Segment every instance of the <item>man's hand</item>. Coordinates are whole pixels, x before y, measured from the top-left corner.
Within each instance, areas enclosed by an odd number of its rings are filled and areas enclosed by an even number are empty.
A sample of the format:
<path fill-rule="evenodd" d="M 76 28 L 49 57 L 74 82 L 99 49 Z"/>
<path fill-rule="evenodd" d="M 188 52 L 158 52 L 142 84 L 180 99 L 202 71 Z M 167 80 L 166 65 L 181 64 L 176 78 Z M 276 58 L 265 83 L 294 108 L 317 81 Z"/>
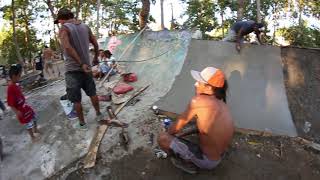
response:
<path fill-rule="evenodd" d="M 236 49 L 238 52 L 239 54 L 241 49 L 240 43 L 236 43 Z"/>
<path fill-rule="evenodd" d="M 81 67 L 85 73 L 91 73 L 92 72 L 90 67 L 88 67 L 90 66 L 86 64 L 82 64 Z"/>
<path fill-rule="evenodd" d="M 99 64 L 98 57 L 95 55 L 93 59 L 93 63 L 92 61 L 93 65 L 98 65 Z"/>

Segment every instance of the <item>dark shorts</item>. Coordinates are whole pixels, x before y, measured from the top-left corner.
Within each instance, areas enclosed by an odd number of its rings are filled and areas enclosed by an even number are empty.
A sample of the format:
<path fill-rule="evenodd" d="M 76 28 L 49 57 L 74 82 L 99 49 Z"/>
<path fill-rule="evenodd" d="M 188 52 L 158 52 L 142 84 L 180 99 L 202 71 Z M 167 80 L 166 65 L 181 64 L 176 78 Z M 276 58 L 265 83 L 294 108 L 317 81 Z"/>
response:
<path fill-rule="evenodd" d="M 77 102 L 81 102 L 81 89 L 83 89 L 87 95 L 91 97 L 96 95 L 96 86 L 94 81 L 92 75 L 84 73 L 85 72 L 66 72 L 65 75 L 66 86 L 67 96 L 70 101 L 74 103 Z"/>
<path fill-rule="evenodd" d="M 201 169 L 213 169 L 217 166 L 218 166 L 221 161 L 221 159 L 217 160 L 211 160 L 204 154 L 203 153 L 199 145 L 193 143 L 184 139 L 180 138 L 174 138 L 171 143 L 170 145 L 170 149 L 174 152 L 174 154 L 185 160 L 186 160 L 190 161 Z"/>

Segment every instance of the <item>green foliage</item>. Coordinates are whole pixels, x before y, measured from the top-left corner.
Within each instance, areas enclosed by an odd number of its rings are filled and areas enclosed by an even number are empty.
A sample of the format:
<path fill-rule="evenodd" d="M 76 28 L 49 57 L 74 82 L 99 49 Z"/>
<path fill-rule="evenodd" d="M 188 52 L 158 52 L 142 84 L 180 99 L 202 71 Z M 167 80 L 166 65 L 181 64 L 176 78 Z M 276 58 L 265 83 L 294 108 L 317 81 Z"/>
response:
<path fill-rule="evenodd" d="M 111 31 L 115 33 L 120 33 L 122 29 L 123 30 L 128 30 L 137 31 L 139 28 L 139 16 L 138 16 L 140 8 L 139 7 L 139 1 L 125 0 L 102 0 L 101 2 L 103 14 L 101 24 L 102 22 L 102 26 L 108 27 Z"/>
<path fill-rule="evenodd" d="M 2 31 L 0 32 L 2 40 L 1 42 L 0 40 L 0 51 L 1 57 L 4 61 L 6 63 L 12 64 L 18 62 L 18 58 L 16 53 L 15 48 L 13 41 L 13 34 L 11 30 L 9 31 Z M 31 42 L 29 46 L 26 45 L 26 33 L 19 29 L 17 31 L 17 36 L 18 42 L 20 49 L 21 56 L 29 60 L 28 58 L 30 54 L 36 54 L 39 50 L 38 43 L 40 42 L 36 39 L 35 32 L 36 31 L 31 31 L 30 36 L 32 43 Z"/>
<path fill-rule="evenodd" d="M 187 21 L 185 22 L 184 26 L 191 28 L 199 28 L 203 35 L 206 31 L 210 31 L 216 27 L 217 27 L 218 23 L 217 24 L 217 19 L 215 16 L 216 6 L 213 2 L 212 0 L 189 0 L 188 2 L 187 0 L 188 7 L 185 13 L 188 17 Z"/>
<path fill-rule="evenodd" d="M 320 33 L 319 29 L 311 28 L 307 27 L 303 25 L 304 26 L 293 26 L 289 28 L 282 28 L 277 31 L 277 33 L 285 38 L 290 44 L 291 45 L 295 46 L 310 47 L 320 47 Z"/>

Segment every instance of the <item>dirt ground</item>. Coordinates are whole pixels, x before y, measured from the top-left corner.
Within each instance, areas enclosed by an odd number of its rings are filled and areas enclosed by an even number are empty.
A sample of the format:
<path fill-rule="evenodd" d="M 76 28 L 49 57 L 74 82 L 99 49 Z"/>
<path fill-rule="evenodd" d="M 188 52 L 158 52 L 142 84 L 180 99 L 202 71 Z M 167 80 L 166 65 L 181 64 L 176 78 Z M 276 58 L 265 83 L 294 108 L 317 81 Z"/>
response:
<path fill-rule="evenodd" d="M 268 179 L 287 180 L 285 179 L 298 180 L 318 180 L 320 177 L 320 158 L 319 153 L 309 149 L 298 142 L 286 137 L 266 137 L 236 134 L 231 147 L 229 153 L 219 166 L 214 171 L 199 171 L 197 175 L 189 175 L 174 167 L 171 163 L 169 159 L 157 159 L 155 156 L 151 147 L 147 147 L 136 149 L 131 155 L 127 155 L 120 159 L 112 162 L 106 162 L 99 157 L 96 165 L 93 169 L 87 170 L 78 169 L 66 175 L 63 172 L 50 179 L 84 180 L 92 179 L 133 180 L 150 180 L 148 179 L 160 180 L 164 179 L 169 180 L 208 179 L 233 179 L 246 180 L 257 179 L 261 180 Z M 114 151 L 109 151 L 110 154 L 115 153 Z"/>
<path fill-rule="evenodd" d="M 297 130 L 299 136 L 312 140 L 318 143 L 320 143 L 320 74 L 320 63 L 319 59 L 320 55 L 320 49 L 309 49 L 289 47 L 281 48 L 282 59 L 283 63 L 284 79 L 289 105 L 293 120 L 296 126 Z M 310 122 L 310 129 L 307 127 Z"/>

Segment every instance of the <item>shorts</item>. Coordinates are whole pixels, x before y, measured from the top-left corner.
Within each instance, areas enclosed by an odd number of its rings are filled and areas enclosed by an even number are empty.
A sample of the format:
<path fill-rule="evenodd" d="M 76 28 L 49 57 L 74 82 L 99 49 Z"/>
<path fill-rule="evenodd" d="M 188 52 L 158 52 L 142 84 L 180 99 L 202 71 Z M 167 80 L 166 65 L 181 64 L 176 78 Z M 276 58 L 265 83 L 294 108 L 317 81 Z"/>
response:
<path fill-rule="evenodd" d="M 25 126 L 27 130 L 30 129 L 32 129 L 33 128 L 35 123 L 37 122 L 37 118 L 36 117 L 32 117 L 34 118 L 29 121 L 31 122 L 26 123 Z"/>
<path fill-rule="evenodd" d="M 221 159 L 219 160 L 209 160 L 205 154 L 204 155 L 199 145 L 193 143 L 189 141 L 179 138 L 174 138 L 171 143 L 170 145 L 170 149 L 177 155 L 181 158 L 185 160 L 191 161 L 194 164 L 201 169 L 209 169 L 207 170 L 213 169 L 218 166 L 221 161 Z"/>
<path fill-rule="evenodd" d="M 53 67 L 53 61 L 51 60 L 46 60 L 45 62 L 45 66 L 51 68 Z"/>
<path fill-rule="evenodd" d="M 80 71 L 74 71 L 72 72 L 67 72 L 65 73 L 65 77 L 67 96 L 68 98 L 72 103 L 81 102 L 81 90 L 82 88 L 85 92 L 87 96 L 91 97 L 96 95 L 96 86 L 92 76 L 92 74 L 88 74 Z"/>
<path fill-rule="evenodd" d="M 236 42 L 237 38 L 236 40 L 237 34 L 234 30 L 230 29 L 228 33 L 224 39 L 221 41 Z M 243 36 L 240 40 L 241 43 L 245 42 L 244 41 Z"/>
<path fill-rule="evenodd" d="M 103 65 L 100 65 L 100 71 L 105 74 L 107 74 L 111 69 L 111 67 L 105 64 L 101 64 Z M 110 73 L 111 76 L 115 74 L 117 73 L 114 71 L 114 68 Z"/>

